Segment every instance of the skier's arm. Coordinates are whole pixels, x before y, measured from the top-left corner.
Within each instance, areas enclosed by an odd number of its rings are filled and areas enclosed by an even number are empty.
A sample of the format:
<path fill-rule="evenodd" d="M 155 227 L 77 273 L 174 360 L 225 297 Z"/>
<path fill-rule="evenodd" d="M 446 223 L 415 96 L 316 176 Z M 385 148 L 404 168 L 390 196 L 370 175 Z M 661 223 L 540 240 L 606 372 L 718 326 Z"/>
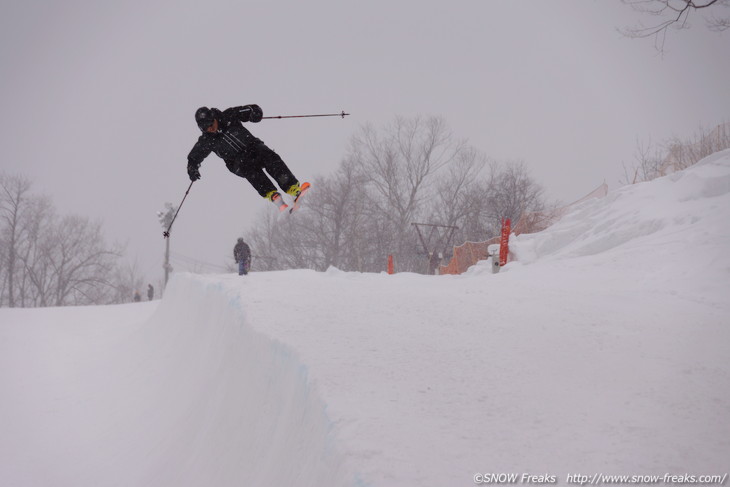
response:
<path fill-rule="evenodd" d="M 225 110 L 224 114 L 229 116 L 234 120 L 242 122 L 250 122 L 255 123 L 260 122 L 263 116 L 263 111 L 257 104 L 253 104 L 230 108 Z"/>
<path fill-rule="evenodd" d="M 212 151 L 212 144 L 207 141 L 205 136 L 203 134 L 198 140 L 188 155 L 188 160 L 187 171 L 192 182 L 200 178 L 199 168 L 202 162 Z"/>

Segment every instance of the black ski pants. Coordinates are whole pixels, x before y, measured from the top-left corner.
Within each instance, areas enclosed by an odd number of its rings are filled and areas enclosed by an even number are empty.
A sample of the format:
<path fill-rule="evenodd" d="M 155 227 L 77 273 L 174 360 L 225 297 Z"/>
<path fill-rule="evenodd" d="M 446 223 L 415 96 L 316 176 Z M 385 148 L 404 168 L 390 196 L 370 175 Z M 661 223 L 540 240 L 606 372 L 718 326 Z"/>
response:
<path fill-rule="evenodd" d="M 277 189 L 266 174 L 267 173 L 273 178 L 281 189 L 285 192 L 293 185 L 299 182 L 278 154 L 262 143 L 247 149 L 244 156 L 227 165 L 228 169 L 235 174 L 248 180 L 251 184 L 262 197 L 266 197 L 270 192 Z"/>

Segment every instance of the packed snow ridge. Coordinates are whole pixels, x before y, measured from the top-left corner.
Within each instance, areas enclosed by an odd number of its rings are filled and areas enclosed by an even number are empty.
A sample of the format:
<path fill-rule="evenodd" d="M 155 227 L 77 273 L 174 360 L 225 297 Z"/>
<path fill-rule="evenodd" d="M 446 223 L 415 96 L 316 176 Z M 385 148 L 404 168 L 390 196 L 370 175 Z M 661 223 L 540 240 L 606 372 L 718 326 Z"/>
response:
<path fill-rule="evenodd" d="M 473 485 L 482 474 L 516 473 L 554 476 L 565 485 L 568 474 L 723 474 L 730 468 L 730 361 L 730 151 L 721 152 L 686 170 L 648 183 L 624 187 L 601 199 L 587 201 L 544 232 L 511 238 L 515 259 L 496 274 L 483 262 L 461 276 L 394 275 L 302 270 L 231 275 L 175 274 L 162 301 L 105 307 L 0 310 L 0 484 L 16 486 L 275 486 L 416 486 Z"/>

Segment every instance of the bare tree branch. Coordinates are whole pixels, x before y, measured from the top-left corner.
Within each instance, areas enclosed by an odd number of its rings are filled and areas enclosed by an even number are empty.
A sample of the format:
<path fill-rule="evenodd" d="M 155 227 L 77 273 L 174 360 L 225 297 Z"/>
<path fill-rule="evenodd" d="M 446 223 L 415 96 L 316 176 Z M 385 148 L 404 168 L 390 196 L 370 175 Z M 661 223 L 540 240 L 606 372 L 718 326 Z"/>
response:
<path fill-rule="evenodd" d="M 690 28 L 689 17 L 693 11 L 701 11 L 711 7 L 730 7 L 730 0 L 622 0 L 623 3 L 628 5 L 636 11 L 649 16 L 661 18 L 660 21 L 646 25 L 640 20 L 636 26 L 619 29 L 625 36 L 633 38 L 645 38 L 654 37 L 655 49 L 663 53 L 666 40 L 667 31 L 671 26 L 680 29 Z M 713 16 L 705 19 L 707 27 L 714 31 L 722 31 L 730 27 L 730 17 L 717 17 Z M 713 13 L 718 10 L 714 8 Z"/>

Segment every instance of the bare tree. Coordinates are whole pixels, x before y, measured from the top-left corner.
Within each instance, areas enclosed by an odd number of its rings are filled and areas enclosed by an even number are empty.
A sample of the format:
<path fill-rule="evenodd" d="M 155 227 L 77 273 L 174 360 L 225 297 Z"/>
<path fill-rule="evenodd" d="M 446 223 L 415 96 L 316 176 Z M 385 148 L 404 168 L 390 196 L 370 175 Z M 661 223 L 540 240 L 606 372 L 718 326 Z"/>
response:
<path fill-rule="evenodd" d="M 24 177 L 4 175 L 0 176 L 0 237 L 2 244 L 0 255 L 0 274 L 2 281 L 0 288 L 0 305 L 15 307 L 105 304 L 115 300 L 115 270 L 122 252 L 121 248 L 107 246 L 102 235 L 101 224 L 78 216 L 59 217 L 48 198 L 30 194 L 31 182 Z"/>
<path fill-rule="evenodd" d="M 662 175 L 672 171 L 681 170 L 694 165 L 702 159 L 718 151 L 730 148 L 730 121 L 717 126 L 712 130 L 707 130 L 700 128 L 699 131 L 692 136 L 684 139 L 677 137 L 670 139 L 667 143 L 667 154 L 663 162 L 662 169 Z"/>
<path fill-rule="evenodd" d="M 366 221 L 365 215 L 366 197 L 362 189 L 366 183 L 356 167 L 349 161 L 343 161 L 339 168 L 330 178 L 320 178 L 317 182 L 317 190 L 313 191 L 306 209 L 301 213 L 305 223 L 300 228 L 304 248 L 310 249 L 313 267 L 322 271 L 330 266 L 342 267 L 348 259 L 348 255 L 359 252 L 362 240 L 354 237 L 360 234 Z"/>
<path fill-rule="evenodd" d="M 488 209 L 487 216 L 493 227 L 492 234 L 497 235 L 503 219 L 511 219 L 515 224 L 522 215 L 529 212 L 540 212 L 545 209 L 545 205 L 542 188 L 530 177 L 528 169 L 523 161 L 513 161 L 505 163 L 493 163 L 490 167 L 487 194 Z"/>
<path fill-rule="evenodd" d="M 8 307 L 16 307 L 16 280 L 19 274 L 18 269 L 18 244 L 26 237 L 26 225 L 27 215 L 30 204 L 30 193 L 31 184 L 29 180 L 23 176 L 2 174 L 0 178 L 0 218 L 2 219 L 3 261 L 4 280 L 5 284 L 4 290 L 6 294 Z"/>
<path fill-rule="evenodd" d="M 59 306 L 70 304 L 78 305 L 104 302 L 112 285 L 111 278 L 117 258 L 121 256 L 121 250 L 107 247 L 104 240 L 100 222 L 92 222 L 88 218 L 76 216 L 68 216 L 61 219 L 51 233 L 51 240 L 47 246 L 49 263 L 53 270 L 53 277 L 55 281 L 54 305 Z"/>
<path fill-rule="evenodd" d="M 114 294 L 113 277 L 117 260 L 121 255 L 121 250 L 107 247 L 102 235 L 100 222 L 92 222 L 86 218 L 75 216 L 67 216 L 46 225 L 40 224 L 36 226 L 33 238 L 24 258 L 24 270 L 33 289 L 33 306 L 54 306 L 100 304 L 112 302 Z"/>
<path fill-rule="evenodd" d="M 427 219 L 443 225 L 452 226 L 456 225 L 480 204 L 479 197 L 475 198 L 473 189 L 479 180 L 486 165 L 486 157 L 473 148 L 465 148 L 457 156 L 454 162 L 445 170 L 445 174 L 437 182 L 431 206 L 431 216 Z"/>
<path fill-rule="evenodd" d="M 112 284 L 108 298 L 108 301 L 112 303 L 122 303 L 131 301 L 135 291 L 141 291 L 145 285 L 140 271 L 138 262 L 136 260 L 131 263 L 124 262 L 117 265 L 112 272 L 110 279 Z"/>
<path fill-rule="evenodd" d="M 627 167 L 624 163 L 624 175 L 620 182 L 622 184 L 634 184 L 640 182 L 651 180 L 661 175 L 664 156 L 659 148 L 652 144 L 651 139 L 647 142 L 642 142 L 637 139 L 636 148 L 634 156 L 634 163 L 631 167 Z"/>
<path fill-rule="evenodd" d="M 439 171 L 452 163 L 466 146 L 465 142 L 456 140 L 442 117 L 416 117 L 409 119 L 398 117 L 392 123 L 379 132 L 371 126 L 364 127 L 361 132 L 353 137 L 350 147 L 349 159 L 358 167 L 366 181 L 371 205 L 372 218 L 381 225 L 374 225 L 370 237 L 377 243 L 383 259 L 389 254 L 397 254 L 401 268 L 410 269 L 420 265 L 421 258 L 411 224 L 418 219 L 419 213 L 425 210 L 423 203 L 433 195 Z"/>
<path fill-rule="evenodd" d="M 354 136 L 351 146 L 351 156 L 360 168 L 380 200 L 379 204 L 384 216 L 395 223 L 398 228 L 407 228 L 413 220 L 418 206 L 433 180 L 432 176 L 440 169 L 454 160 L 459 151 L 463 149 L 465 143 L 455 141 L 444 120 L 438 117 L 404 119 L 399 116 L 391 125 L 385 128 L 382 134 L 378 134 L 372 127 L 366 126 L 359 135 Z"/>
<path fill-rule="evenodd" d="M 51 202 L 47 197 L 39 196 L 31 199 L 23 220 L 24 238 L 17 242 L 17 254 L 22 264 L 19 282 L 20 307 L 39 306 L 47 306 L 44 300 L 54 283 L 46 278 L 49 273 L 47 253 L 42 244 L 48 235 L 48 229 L 52 227 L 57 215 Z"/>
<path fill-rule="evenodd" d="M 689 17 L 693 12 L 700 11 L 713 7 L 710 17 L 705 17 L 705 21 L 708 28 L 715 31 L 722 31 L 730 27 L 730 16 L 726 12 L 724 16 L 715 16 L 721 7 L 730 7 L 730 0 L 621 0 L 625 4 L 630 5 L 633 9 L 641 13 L 657 19 L 656 21 L 646 25 L 641 21 L 634 27 L 622 29 L 622 33 L 628 37 L 637 38 L 654 37 L 655 46 L 659 52 L 663 52 L 668 28 L 673 26 L 679 29 L 689 28 Z"/>
<path fill-rule="evenodd" d="M 271 211 L 263 210 L 257 217 L 251 230 L 244 232 L 244 238 L 251 248 L 252 254 L 251 270 L 258 271 L 280 270 L 285 269 L 284 260 L 281 256 L 291 250 L 283 248 L 280 242 L 283 231 L 283 222 L 277 221 L 277 216 Z"/>
<path fill-rule="evenodd" d="M 443 226 L 433 233 L 432 250 L 443 254 L 442 256 L 429 256 L 429 265 L 433 266 L 439 257 L 449 259 L 454 245 L 470 240 L 485 240 L 492 236 L 487 233 L 481 216 L 486 213 L 487 201 L 483 189 L 484 170 L 487 164 L 486 157 L 473 148 L 465 148 L 445 171 L 437 183 L 435 192 L 428 209 L 429 213 L 425 220 Z"/>

